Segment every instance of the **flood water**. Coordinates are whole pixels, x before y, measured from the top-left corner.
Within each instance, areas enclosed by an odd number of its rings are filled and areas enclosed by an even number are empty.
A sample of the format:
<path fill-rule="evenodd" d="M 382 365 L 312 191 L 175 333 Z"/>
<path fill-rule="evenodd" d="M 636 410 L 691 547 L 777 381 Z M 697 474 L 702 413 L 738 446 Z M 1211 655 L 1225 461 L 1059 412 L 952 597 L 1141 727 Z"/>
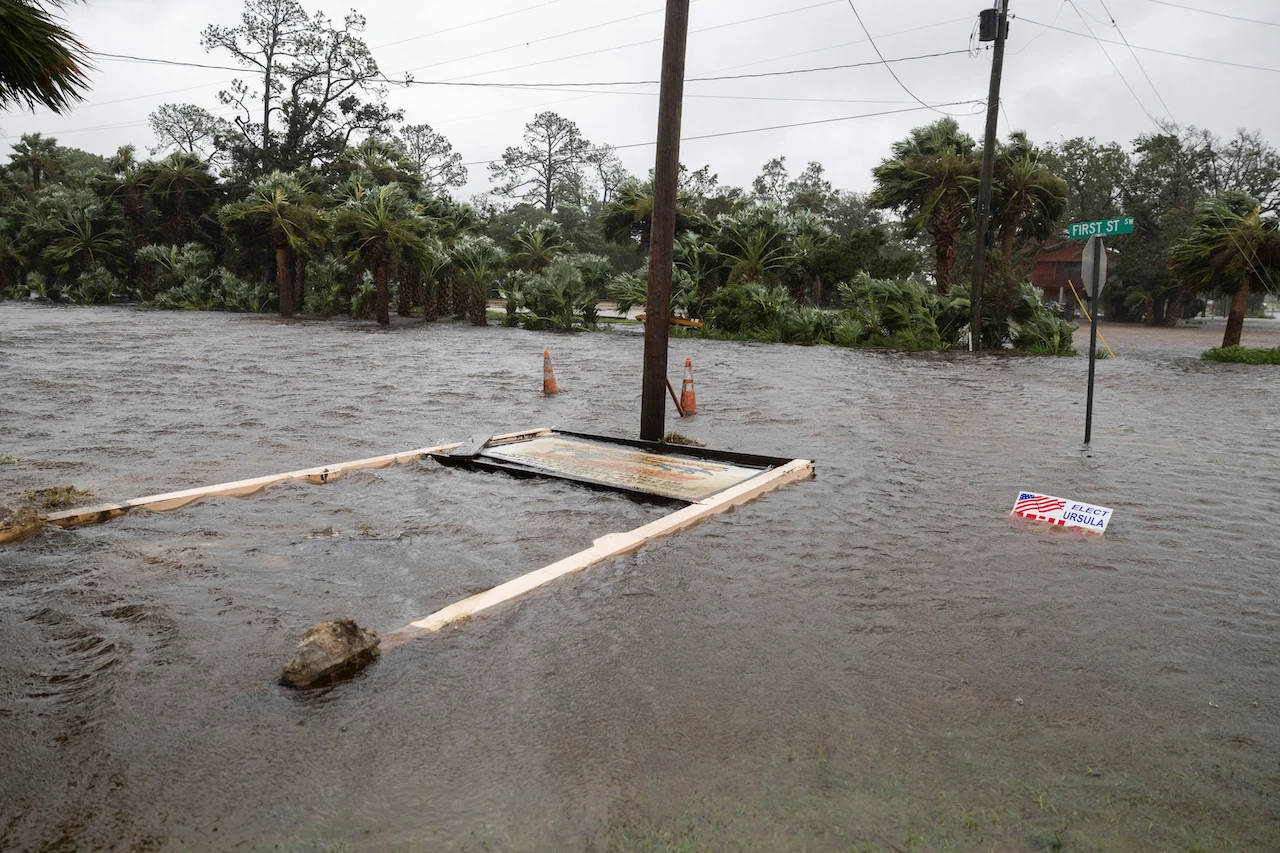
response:
<path fill-rule="evenodd" d="M 331 485 L 284 484 L 245 499 L 219 498 L 170 513 L 140 513 L 97 527 L 55 531 L 0 550 L 0 849 L 693 850 L 1280 849 L 1280 368 L 1209 364 L 1195 357 L 1221 338 L 1221 323 L 1199 330 L 1103 329 L 1120 358 L 1099 362 L 1093 448 L 1082 452 L 1086 359 L 970 358 L 673 339 L 672 376 L 686 355 L 695 363 L 699 415 L 670 426 L 719 448 L 814 458 L 818 476 L 395 650 L 353 680 L 316 692 L 293 692 L 274 682 L 298 638 L 311 623 L 344 615 L 384 632 L 588 545 L 594 537 L 643 524 L 668 510 L 561 483 L 517 480 L 418 463 L 350 475 Z M 349 321 L 283 323 L 263 317 L 0 304 L 0 457 L 0 504 L 38 487 L 73 484 L 106 501 L 279 472 L 529 427 L 552 426 L 631 436 L 638 422 L 642 339 L 631 331 L 571 336 L 400 321 L 389 333 Z M 1020 488 L 1115 508 L 1106 537 L 1089 537 L 1007 517 Z M 1246 345 L 1280 344 L 1280 324 L 1249 321 Z M 562 395 L 540 396 L 542 349 L 550 348 Z"/>

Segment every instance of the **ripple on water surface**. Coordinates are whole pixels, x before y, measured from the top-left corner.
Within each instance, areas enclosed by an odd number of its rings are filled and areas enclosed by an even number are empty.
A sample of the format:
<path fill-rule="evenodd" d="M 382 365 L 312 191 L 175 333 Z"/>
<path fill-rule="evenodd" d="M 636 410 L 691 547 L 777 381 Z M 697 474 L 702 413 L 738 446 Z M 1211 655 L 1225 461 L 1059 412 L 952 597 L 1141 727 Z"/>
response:
<path fill-rule="evenodd" d="M 0 849 L 271 846 L 578 848 L 658 849 L 673 837 L 707 849 L 892 849 L 914 834 L 928 846 L 1021 848 L 1033 843 L 1122 848 L 1275 847 L 1280 815 L 1274 757 L 1280 748 L 1275 642 L 1280 596 L 1273 549 L 1280 498 L 1280 380 L 1275 372 L 1198 363 L 1204 333 L 1106 329 L 1119 360 L 1100 362 L 1094 450 L 1080 452 L 1084 360 L 909 355 L 677 339 L 672 356 L 694 358 L 701 414 L 677 428 L 716 447 L 815 457 L 819 476 L 388 654 L 353 682 L 310 693 L 287 692 L 273 682 L 303 628 L 338 615 L 387 630 L 663 513 L 609 494 L 416 464 L 355 473 L 324 487 L 298 484 L 33 539 L 0 552 Z M 0 503 L 28 489 L 71 482 L 109 500 L 289 470 L 536 425 L 633 433 L 643 344 L 634 334 L 561 335 L 408 323 L 388 333 L 346 321 L 281 324 L 268 318 L 0 305 L 0 358 L 6 368 L 1 454 Z M 1007 519 L 1016 490 L 1029 487 L 1117 508 L 1105 539 L 1066 534 Z M 565 394 L 540 396 L 541 351 L 549 347 Z"/>

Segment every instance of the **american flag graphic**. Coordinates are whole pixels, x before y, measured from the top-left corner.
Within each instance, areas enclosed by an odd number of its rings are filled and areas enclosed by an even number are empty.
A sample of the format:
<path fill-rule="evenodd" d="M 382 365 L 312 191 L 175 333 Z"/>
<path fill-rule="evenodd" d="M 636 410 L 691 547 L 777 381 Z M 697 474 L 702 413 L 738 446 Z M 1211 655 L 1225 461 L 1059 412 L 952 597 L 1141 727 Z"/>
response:
<path fill-rule="evenodd" d="M 1063 509 L 1065 505 L 1065 500 L 1033 493 L 1021 492 L 1014 508 L 1014 513 L 1026 513 L 1042 515 Z"/>

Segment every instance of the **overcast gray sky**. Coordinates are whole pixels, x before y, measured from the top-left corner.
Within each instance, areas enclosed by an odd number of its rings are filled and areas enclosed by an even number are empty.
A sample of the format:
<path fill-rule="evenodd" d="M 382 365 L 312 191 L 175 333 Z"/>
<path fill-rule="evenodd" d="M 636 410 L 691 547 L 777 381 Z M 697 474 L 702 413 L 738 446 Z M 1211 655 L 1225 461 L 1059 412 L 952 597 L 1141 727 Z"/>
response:
<path fill-rule="evenodd" d="M 1280 1 L 1262 0 L 1011 0 L 1011 28 L 1005 67 L 1000 133 L 1025 128 L 1038 143 L 1079 135 L 1126 142 L 1155 128 L 1148 114 L 1230 135 L 1238 128 L 1260 129 L 1271 142 L 1280 144 L 1280 74 L 1136 50 L 1143 69 L 1124 45 L 1100 45 L 1090 38 L 1047 29 L 1032 21 L 1119 42 L 1199 57 L 1280 69 L 1280 28 L 1178 8 L 1170 3 L 1280 24 Z M 659 75 L 663 0 L 624 3 L 599 0 L 370 0 L 359 7 L 368 20 L 366 38 L 383 70 L 392 78 L 409 69 L 418 80 L 529 82 L 653 80 Z M 629 170 L 642 176 L 653 165 L 657 86 L 600 86 L 611 94 L 417 86 L 389 91 L 389 100 L 413 123 L 428 123 L 448 137 L 469 165 L 470 183 L 457 194 L 464 198 L 491 187 L 484 163 L 518 141 L 525 123 L 540 110 L 553 110 L 575 121 L 590 141 L 630 147 L 619 152 Z M 875 61 L 849 0 L 692 0 L 687 76 L 755 73 Z M 686 85 L 683 137 L 919 107 L 882 65 L 825 72 Z M 6 144 L 33 130 L 56 136 L 60 143 L 108 155 L 120 144 L 153 145 L 146 115 L 164 102 L 190 102 L 227 116 L 215 93 L 235 76 L 231 72 L 99 60 L 87 102 L 65 116 L 13 112 L 0 116 Z M 725 184 L 748 185 L 766 159 L 783 154 L 794 175 L 810 160 L 822 161 L 838 188 L 868 190 L 871 169 L 909 129 L 938 117 L 922 108 L 914 112 L 684 142 L 681 160 L 693 169 L 709 163 Z M 237 0 L 92 0 L 64 9 L 68 25 L 89 48 L 104 52 L 231 65 L 226 54 L 206 54 L 199 44 L 199 31 L 208 23 L 235 25 L 243 8 Z M 885 58 L 967 49 L 983 0 L 923 0 L 895 2 L 852 1 Z M 893 64 L 903 84 L 929 104 L 985 99 L 992 54 L 985 50 L 973 56 L 962 54 Z M 980 105 L 946 107 L 976 139 L 984 128 Z M 303 0 L 303 6 L 340 19 L 353 3 Z"/>

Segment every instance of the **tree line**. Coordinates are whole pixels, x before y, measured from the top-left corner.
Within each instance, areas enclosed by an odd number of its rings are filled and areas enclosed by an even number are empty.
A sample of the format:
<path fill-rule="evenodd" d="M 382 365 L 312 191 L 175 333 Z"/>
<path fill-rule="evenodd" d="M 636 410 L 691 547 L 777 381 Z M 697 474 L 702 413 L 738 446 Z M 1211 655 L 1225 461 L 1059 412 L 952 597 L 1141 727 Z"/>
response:
<path fill-rule="evenodd" d="M 338 23 L 291 0 L 248 0 L 237 27 L 206 26 L 201 42 L 255 73 L 251 83 L 236 79 L 217 98 L 235 114 L 229 121 L 193 104 L 163 104 L 149 119 L 158 144 L 144 160 L 128 145 L 108 158 L 65 147 L 38 133 L 21 137 L 0 175 L 0 287 L 10 294 L 98 303 L 130 298 L 160 306 L 372 316 L 388 324 L 391 309 L 433 320 L 444 311 L 485 324 L 488 299 L 504 298 L 509 322 L 556 328 L 594 325 L 600 299 L 642 304 L 652 200 L 652 180 L 628 174 L 612 147 L 587 141 L 574 121 L 553 112 L 539 113 L 489 170 L 494 192 L 466 203 L 451 197 L 469 175 L 447 137 L 387 106 L 387 79 L 362 38 L 365 20 L 354 11 Z M 1277 259 L 1275 213 L 1280 200 L 1280 155 L 1257 134 L 1242 131 L 1226 141 L 1200 129 L 1170 127 L 1123 145 L 1079 138 L 1039 147 L 1020 131 L 999 142 L 983 335 L 994 345 L 1012 341 L 1031 292 L 1026 283 L 1032 253 L 1061 239 L 1066 222 L 1134 215 L 1135 234 L 1111 241 L 1119 251 L 1105 311 L 1114 319 L 1173 324 L 1215 293 L 1233 298 L 1227 338 L 1236 337 L 1251 298 L 1270 286 Z M 974 257 L 974 210 L 981 151 L 951 118 L 911 130 L 873 171 L 869 195 L 836 189 L 821 163 L 811 162 L 793 176 L 784 157 L 769 159 L 749 188 L 723 185 L 711 168 L 681 169 L 674 302 L 688 316 L 716 316 L 732 327 L 724 306 L 760 306 L 784 297 L 794 309 L 838 307 L 860 276 L 877 283 L 931 277 L 929 291 L 949 303 L 965 299 Z M 941 314 L 914 297 L 913 317 Z M 878 287 L 880 294 L 916 294 L 912 287 Z"/>

